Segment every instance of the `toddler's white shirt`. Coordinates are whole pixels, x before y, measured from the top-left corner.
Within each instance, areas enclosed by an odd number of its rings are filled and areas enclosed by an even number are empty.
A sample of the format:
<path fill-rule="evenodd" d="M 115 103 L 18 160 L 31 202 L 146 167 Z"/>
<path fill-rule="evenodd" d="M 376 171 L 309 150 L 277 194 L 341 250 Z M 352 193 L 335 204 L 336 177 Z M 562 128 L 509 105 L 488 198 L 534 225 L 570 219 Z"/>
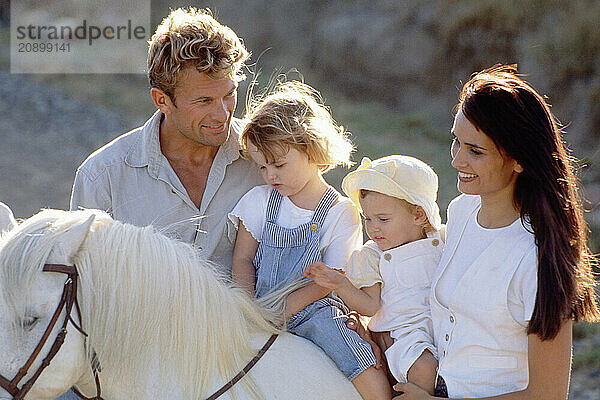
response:
<path fill-rule="evenodd" d="M 429 300 L 431 283 L 442 253 L 443 245 L 438 232 L 428 233 L 428 238 L 408 243 L 386 251 L 380 250 L 373 241 L 367 242 L 360 251 L 354 252 L 348 266 L 347 276 L 356 287 L 371 286 L 378 282 L 382 282 L 381 297 L 381 308 L 370 320 L 369 329 L 373 331 L 390 331 L 395 343 L 385 352 L 390 371 L 399 382 L 405 382 L 408 370 L 419 356 L 427 349 L 435 356 L 435 350 Z"/>

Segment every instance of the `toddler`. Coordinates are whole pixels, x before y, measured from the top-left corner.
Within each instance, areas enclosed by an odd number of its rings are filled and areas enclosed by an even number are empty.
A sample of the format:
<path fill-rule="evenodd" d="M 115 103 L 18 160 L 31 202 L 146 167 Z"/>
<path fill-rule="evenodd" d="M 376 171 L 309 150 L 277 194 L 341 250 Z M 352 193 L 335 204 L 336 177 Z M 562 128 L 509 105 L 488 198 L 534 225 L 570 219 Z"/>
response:
<path fill-rule="evenodd" d="M 242 151 L 259 165 L 266 185 L 253 188 L 241 198 L 229 217 L 238 229 L 233 257 L 232 276 L 233 282 L 259 298 L 301 279 L 306 266 L 318 260 L 331 265 L 346 265 L 350 255 L 362 242 L 362 230 L 358 211 L 351 200 L 342 196 L 326 183 L 321 174 L 338 165 L 348 165 L 353 147 L 343 128 L 337 126 L 315 90 L 299 82 L 281 83 L 251 111 L 241 137 Z M 285 315 L 288 330 L 315 343 L 332 359 L 365 399 L 390 399 L 391 393 L 384 371 L 374 367 L 376 361 L 370 345 L 345 326 L 347 309 L 342 302 L 330 295 L 331 290 L 308 280 L 306 285 L 290 293 L 286 300 Z"/>
<path fill-rule="evenodd" d="M 392 155 L 372 161 L 364 157 L 360 166 L 344 178 L 342 185 L 344 191 L 362 212 L 369 241 L 351 255 L 345 274 L 327 267 L 324 263 L 316 263 L 306 267 L 305 276 L 312 278 L 318 285 L 335 291 L 348 307 L 366 316 L 372 316 L 368 326 L 371 331 L 389 331 L 394 342 L 385 352 L 389 370 L 398 382 L 410 381 L 432 392 L 434 384 L 436 369 L 435 352 L 429 303 L 429 292 L 434 272 L 440 259 L 443 245 L 440 237 L 441 221 L 436 201 L 438 185 L 437 175 L 427 164 L 413 157 L 397 155 Z M 428 357 L 415 363 L 421 354 L 426 351 L 430 353 Z"/>

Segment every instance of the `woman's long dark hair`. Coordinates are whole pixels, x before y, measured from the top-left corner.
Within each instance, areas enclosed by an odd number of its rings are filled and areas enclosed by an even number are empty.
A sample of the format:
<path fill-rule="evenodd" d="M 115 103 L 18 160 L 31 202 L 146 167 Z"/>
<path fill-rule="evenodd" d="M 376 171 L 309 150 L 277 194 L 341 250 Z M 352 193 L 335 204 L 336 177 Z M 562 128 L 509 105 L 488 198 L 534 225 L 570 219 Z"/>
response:
<path fill-rule="evenodd" d="M 513 203 L 520 211 L 521 219 L 528 222 L 533 230 L 538 248 L 538 288 L 534 311 L 528 327 L 528 334 L 536 334 L 543 340 L 555 338 L 564 319 L 599 321 L 600 315 L 594 292 L 595 281 L 592 267 L 596 262 L 587 245 L 587 227 L 583 217 L 583 208 L 573 168 L 574 160 L 570 157 L 557 121 L 543 97 L 517 75 L 516 65 L 498 65 L 472 76 L 462 89 L 457 107 L 476 128 L 491 138 L 502 153 L 511 157 L 519 163 L 524 170 L 517 178 Z"/>

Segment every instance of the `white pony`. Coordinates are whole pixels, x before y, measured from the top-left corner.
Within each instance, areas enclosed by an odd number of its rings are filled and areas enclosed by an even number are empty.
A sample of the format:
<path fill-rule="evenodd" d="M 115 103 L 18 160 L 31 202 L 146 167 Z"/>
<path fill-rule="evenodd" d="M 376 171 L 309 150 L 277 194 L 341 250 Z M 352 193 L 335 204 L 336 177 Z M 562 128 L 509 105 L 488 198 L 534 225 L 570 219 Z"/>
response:
<path fill-rule="evenodd" d="M 0 238 L 0 374 L 10 380 L 25 363 L 42 336 L 61 298 L 66 276 L 60 273 L 41 271 L 46 263 L 75 265 L 79 274 L 78 301 L 81 307 L 81 326 L 88 335 L 87 340 L 70 322 L 67 326 L 66 340 L 50 364 L 41 374 L 25 398 L 42 400 L 55 398 L 74 385 L 86 396 L 96 396 L 96 389 L 91 366 L 95 355 L 101 367 L 99 375 L 103 399 L 108 400 L 131 399 L 206 399 L 240 371 L 276 330 L 269 321 L 276 317 L 260 307 L 243 292 L 224 283 L 208 263 L 199 259 L 191 246 L 168 238 L 149 227 L 141 228 L 112 220 L 107 214 L 94 210 L 74 211 L 45 210 L 19 224 Z M 361 399 L 354 387 L 321 350 L 306 340 L 283 332 L 250 372 L 219 399 Z M 40 364 L 48 351 L 64 319 L 64 310 L 53 331 L 23 381 L 27 381 Z M 7 391 L 0 389 L 0 398 L 11 398 Z"/>

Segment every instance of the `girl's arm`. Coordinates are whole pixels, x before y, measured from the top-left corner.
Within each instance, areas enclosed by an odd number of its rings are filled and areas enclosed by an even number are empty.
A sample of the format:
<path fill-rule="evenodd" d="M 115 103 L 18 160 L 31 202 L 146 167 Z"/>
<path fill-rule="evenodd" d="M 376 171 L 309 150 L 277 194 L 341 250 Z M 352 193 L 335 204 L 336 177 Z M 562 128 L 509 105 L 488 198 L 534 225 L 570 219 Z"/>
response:
<path fill-rule="evenodd" d="M 286 303 L 285 314 L 286 320 L 299 312 L 310 304 L 328 295 L 331 291 L 331 289 L 320 287 L 315 282 L 311 282 L 288 295 Z"/>
<path fill-rule="evenodd" d="M 567 399 L 570 374 L 572 339 L 572 320 L 565 320 L 562 325 L 558 334 L 554 339 L 542 341 L 534 334 L 528 335 L 528 351 L 529 383 L 526 389 L 519 391 L 491 397 L 481 398 L 485 400 L 535 400 L 539 399 L 550 400 L 563 400 Z M 434 398 L 415 385 L 409 383 L 395 385 L 395 389 L 405 393 L 393 399 L 397 400 L 414 400 L 418 399 L 427 400 Z"/>
<path fill-rule="evenodd" d="M 256 282 L 255 269 L 253 262 L 259 244 L 246 228 L 242 220 L 240 218 L 233 255 L 232 266 L 232 279 L 235 285 L 246 290 L 253 297 L 255 293 L 255 286 Z"/>
<path fill-rule="evenodd" d="M 313 279 L 316 284 L 320 286 L 331 290 L 335 290 L 347 307 L 358 312 L 360 315 L 372 316 L 377 312 L 380 307 L 380 301 L 381 283 L 376 283 L 375 285 L 359 289 L 355 287 L 343 273 L 337 270 L 330 268 L 322 262 L 317 262 L 310 265 L 305 269 L 304 276 Z"/>

